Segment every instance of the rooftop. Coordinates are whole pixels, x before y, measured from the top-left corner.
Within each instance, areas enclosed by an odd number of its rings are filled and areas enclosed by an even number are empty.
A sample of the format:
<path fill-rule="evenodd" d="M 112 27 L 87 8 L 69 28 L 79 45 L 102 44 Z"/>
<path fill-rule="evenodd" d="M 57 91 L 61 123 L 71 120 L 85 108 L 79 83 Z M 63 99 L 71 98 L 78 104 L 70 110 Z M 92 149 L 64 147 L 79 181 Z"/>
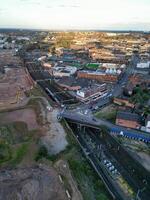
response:
<path fill-rule="evenodd" d="M 58 80 L 58 83 L 61 84 L 66 85 L 71 87 L 72 86 L 80 86 L 82 88 L 87 87 L 92 84 L 93 84 L 93 82 L 95 83 L 97 81 L 93 81 L 87 79 L 81 78 L 76 78 L 72 76 L 68 77 L 64 77 Z"/>
<path fill-rule="evenodd" d="M 139 121 L 140 119 L 139 115 L 135 113 L 126 112 L 120 111 L 117 113 L 117 118 L 120 119 L 128 120 L 135 121 Z"/>

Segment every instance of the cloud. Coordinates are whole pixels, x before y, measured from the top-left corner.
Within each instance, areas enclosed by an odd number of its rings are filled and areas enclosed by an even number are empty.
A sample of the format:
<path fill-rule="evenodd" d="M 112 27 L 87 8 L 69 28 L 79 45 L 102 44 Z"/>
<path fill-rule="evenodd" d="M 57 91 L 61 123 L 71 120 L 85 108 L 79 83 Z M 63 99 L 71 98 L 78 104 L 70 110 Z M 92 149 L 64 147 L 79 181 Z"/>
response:
<path fill-rule="evenodd" d="M 78 8 L 81 6 L 77 5 L 71 5 L 61 4 L 59 5 L 46 5 L 45 7 L 49 9 L 50 8 L 56 8 L 54 9 L 59 8 L 65 9 L 66 7 L 66 9 L 69 8 Z"/>
<path fill-rule="evenodd" d="M 41 5 L 41 1 L 33 0 L 20 0 L 21 3 L 24 3 L 30 5 Z"/>
<path fill-rule="evenodd" d="M 63 4 L 65 5 L 59 5 L 56 7 L 67 8 L 79 8 L 81 6 L 77 5 L 67 5 Z"/>
<path fill-rule="evenodd" d="M 8 10 L 1 8 L 0 9 L 0 14 L 2 14 L 6 12 Z"/>

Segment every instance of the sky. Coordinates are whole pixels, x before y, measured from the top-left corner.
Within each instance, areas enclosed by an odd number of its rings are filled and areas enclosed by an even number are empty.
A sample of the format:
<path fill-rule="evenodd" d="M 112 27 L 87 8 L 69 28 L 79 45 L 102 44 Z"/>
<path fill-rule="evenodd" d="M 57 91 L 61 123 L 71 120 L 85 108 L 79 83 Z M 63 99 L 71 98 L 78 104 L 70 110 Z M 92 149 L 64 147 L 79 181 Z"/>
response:
<path fill-rule="evenodd" d="M 20 28 L 43 29 L 82 29 L 97 29 L 102 30 L 106 29 L 111 30 L 143 30 L 150 31 L 150 0 L 0 0 L 0 28 Z"/>

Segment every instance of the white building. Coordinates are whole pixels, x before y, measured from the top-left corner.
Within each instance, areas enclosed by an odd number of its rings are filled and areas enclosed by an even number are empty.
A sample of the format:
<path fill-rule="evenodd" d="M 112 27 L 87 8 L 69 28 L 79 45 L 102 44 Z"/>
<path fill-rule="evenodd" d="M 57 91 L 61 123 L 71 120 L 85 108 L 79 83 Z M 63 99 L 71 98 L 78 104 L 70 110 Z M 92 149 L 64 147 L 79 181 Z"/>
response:
<path fill-rule="evenodd" d="M 78 68 L 70 66 L 62 67 L 56 66 L 58 67 L 54 67 L 53 70 L 53 75 L 56 77 L 68 77 L 76 73 L 77 69 Z"/>
<path fill-rule="evenodd" d="M 150 60 L 149 62 L 145 62 L 139 63 L 137 64 L 137 68 L 142 68 L 142 69 L 146 68 L 150 68 Z"/>
<path fill-rule="evenodd" d="M 149 132 L 150 134 L 150 114 L 147 118 L 146 123 L 146 132 Z"/>
<path fill-rule="evenodd" d="M 76 94 L 77 94 L 77 98 L 81 99 L 80 100 L 85 102 L 86 101 L 91 100 L 89 99 L 94 100 L 96 100 L 100 98 L 100 97 L 106 93 L 107 93 L 107 87 L 105 83 L 104 84 L 98 85 L 96 84 L 86 88 L 81 88 L 83 89 L 78 90 Z"/>

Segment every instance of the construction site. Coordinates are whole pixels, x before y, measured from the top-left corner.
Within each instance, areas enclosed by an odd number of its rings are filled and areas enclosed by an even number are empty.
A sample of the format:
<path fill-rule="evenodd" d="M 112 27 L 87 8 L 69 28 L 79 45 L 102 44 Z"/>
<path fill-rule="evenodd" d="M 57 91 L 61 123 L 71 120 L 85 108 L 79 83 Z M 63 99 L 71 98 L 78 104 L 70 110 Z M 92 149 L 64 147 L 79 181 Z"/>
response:
<path fill-rule="evenodd" d="M 1 58 L 0 71 L 0 109 L 3 108 L 8 108 L 18 104 L 26 99 L 26 97 L 25 92 L 29 90 L 33 87 L 34 83 L 30 77 L 27 72 L 22 66 L 23 65 L 21 61 L 17 56 L 16 58 L 13 54 L 13 51 L 2 51 L 4 52 L 0 52 L 0 60 Z"/>

